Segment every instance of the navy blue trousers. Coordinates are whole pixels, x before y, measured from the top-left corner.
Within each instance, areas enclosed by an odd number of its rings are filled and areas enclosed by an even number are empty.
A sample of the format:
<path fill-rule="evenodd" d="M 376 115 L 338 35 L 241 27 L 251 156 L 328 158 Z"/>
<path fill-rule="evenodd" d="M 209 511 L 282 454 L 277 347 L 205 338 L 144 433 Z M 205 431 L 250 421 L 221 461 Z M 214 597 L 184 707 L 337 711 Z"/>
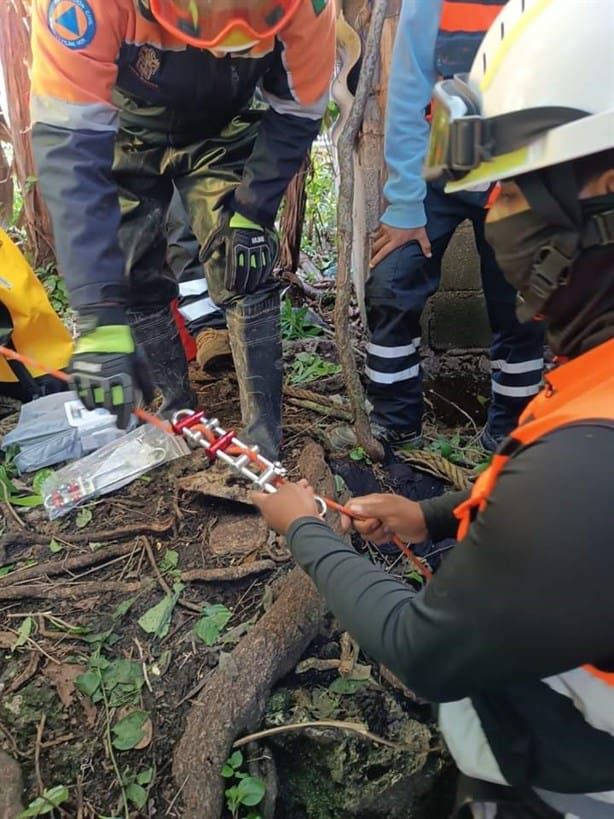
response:
<path fill-rule="evenodd" d="M 485 205 L 486 193 L 445 194 L 441 188 L 429 185 L 426 199 L 427 231 L 432 247 L 432 259 L 425 258 L 417 242 L 407 243 L 391 253 L 372 270 L 366 285 L 366 307 L 370 338 L 367 353 L 367 394 L 373 406 L 372 420 L 390 429 L 420 430 L 423 409 L 421 373 L 419 358 L 420 318 L 427 300 L 439 287 L 442 257 L 457 227 L 467 218 L 471 222 L 480 259 L 481 278 L 493 337 L 490 349 L 492 368 L 492 395 L 488 413 L 488 432 L 495 437 L 506 435 L 515 427 L 518 416 L 526 404 L 540 389 L 543 366 L 543 331 L 539 322 L 519 323 L 515 314 L 516 292 L 505 280 L 496 263 L 493 251 L 484 238 Z"/>

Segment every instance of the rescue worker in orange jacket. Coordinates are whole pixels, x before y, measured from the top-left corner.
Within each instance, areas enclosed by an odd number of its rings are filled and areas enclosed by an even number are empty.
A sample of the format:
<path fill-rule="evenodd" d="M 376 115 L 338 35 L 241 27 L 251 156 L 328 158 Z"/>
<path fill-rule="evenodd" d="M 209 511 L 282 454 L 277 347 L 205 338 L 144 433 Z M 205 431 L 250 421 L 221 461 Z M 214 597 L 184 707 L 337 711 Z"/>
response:
<path fill-rule="evenodd" d="M 309 573 L 332 610 L 370 656 L 386 664 L 411 690 L 438 704 L 441 731 L 461 773 L 457 815 L 464 817 L 613 819 L 614 810 L 614 560 L 612 556 L 614 432 L 614 86 L 601 80 L 614 74 L 612 6 L 610 0 L 593 0 L 579 27 L 576 0 L 510 0 L 479 48 L 471 73 L 437 84 L 426 176 L 446 178 L 448 191 L 501 180 L 501 191 L 488 216 L 486 232 L 506 277 L 520 293 L 519 317 L 544 316 L 551 348 L 565 362 L 546 376 L 546 388 L 532 400 L 470 493 L 455 493 L 419 503 L 390 494 L 355 498 L 348 506 L 366 519 L 353 525 L 368 541 L 387 542 L 392 531 L 409 543 L 457 536 L 457 542 L 427 586 L 417 592 L 364 558 L 320 520 L 309 488 L 287 483 L 274 495 L 253 496 L 269 524 L 284 534 L 296 561 Z"/>
<path fill-rule="evenodd" d="M 278 286 L 272 275 L 278 247 L 274 224 L 281 196 L 316 137 L 326 105 L 334 60 L 334 9 L 325 0 L 96 0 L 32 0 L 32 137 L 41 189 L 51 212 L 58 260 L 82 326 L 71 366 L 75 384 L 88 406 L 103 404 L 116 413 L 124 426 L 140 391 L 151 392 L 138 348 L 142 348 L 169 412 L 191 402 L 185 359 L 169 307 L 178 289 L 163 261 L 166 251 L 165 220 L 173 190 L 179 191 L 205 261 L 209 293 L 204 278 L 180 282 L 179 295 L 190 300 L 188 329 L 196 336 L 208 323 L 210 302 L 224 308 L 239 382 L 245 438 L 276 459 L 281 435 L 281 348 Z M 252 103 L 259 88 L 266 105 Z"/>

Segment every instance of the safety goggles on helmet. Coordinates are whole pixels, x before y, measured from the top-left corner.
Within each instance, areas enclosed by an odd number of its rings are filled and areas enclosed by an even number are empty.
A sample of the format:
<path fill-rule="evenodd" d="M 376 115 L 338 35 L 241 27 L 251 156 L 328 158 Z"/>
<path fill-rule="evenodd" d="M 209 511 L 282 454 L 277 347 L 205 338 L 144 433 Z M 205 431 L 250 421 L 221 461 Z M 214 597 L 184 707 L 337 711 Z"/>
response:
<path fill-rule="evenodd" d="M 431 107 L 431 131 L 423 175 L 428 182 L 437 179 L 460 179 L 483 163 L 525 146 L 538 137 L 551 129 L 589 115 L 585 111 L 556 106 L 527 109 L 486 118 L 481 115 L 481 100 L 467 81 L 469 75 L 456 75 L 451 79 L 443 80 L 435 85 Z"/>
<path fill-rule="evenodd" d="M 174 35 L 195 47 L 209 49 L 242 46 L 246 47 L 276 34 L 290 19 L 298 8 L 301 0 L 148 0 L 151 13 L 160 24 Z"/>

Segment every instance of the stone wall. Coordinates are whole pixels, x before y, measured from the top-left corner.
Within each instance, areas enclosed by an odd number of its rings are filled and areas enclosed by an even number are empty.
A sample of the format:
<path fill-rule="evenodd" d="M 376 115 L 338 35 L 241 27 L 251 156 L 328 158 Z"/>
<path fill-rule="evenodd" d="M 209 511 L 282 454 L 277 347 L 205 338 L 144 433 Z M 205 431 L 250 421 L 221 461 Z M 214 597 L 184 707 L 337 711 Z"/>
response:
<path fill-rule="evenodd" d="M 428 302 L 422 318 L 422 358 L 425 377 L 425 397 L 439 420 L 452 425 L 463 423 L 468 413 L 478 425 L 485 423 L 485 409 L 490 393 L 490 365 L 488 355 L 491 335 L 480 278 L 479 263 L 471 223 L 465 222 L 457 230 L 444 257 L 441 284 L 439 289 Z"/>
<path fill-rule="evenodd" d="M 438 353 L 454 350 L 482 350 L 488 348 L 490 341 L 490 331 L 480 279 L 479 263 L 471 225 L 468 221 L 460 226 L 453 238 L 444 257 L 441 284 L 438 292 L 430 299 L 423 316 L 423 344 Z"/>

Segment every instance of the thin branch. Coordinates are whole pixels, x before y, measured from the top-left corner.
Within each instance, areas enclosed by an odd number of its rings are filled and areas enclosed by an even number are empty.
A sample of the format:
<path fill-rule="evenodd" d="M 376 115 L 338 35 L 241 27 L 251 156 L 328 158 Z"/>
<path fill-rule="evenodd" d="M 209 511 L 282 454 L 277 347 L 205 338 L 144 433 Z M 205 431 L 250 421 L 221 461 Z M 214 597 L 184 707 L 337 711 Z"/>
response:
<path fill-rule="evenodd" d="M 407 750 L 406 746 L 392 742 L 370 732 L 364 724 L 332 720 L 323 720 L 319 721 L 311 721 L 300 723 L 295 723 L 263 730 L 258 732 L 253 733 L 241 738 L 234 742 L 232 747 L 237 748 L 241 747 L 249 743 L 266 737 L 291 731 L 302 730 L 308 728 L 318 728 L 322 729 L 331 728 L 352 732 L 372 741 L 398 751 L 403 751 Z"/>

